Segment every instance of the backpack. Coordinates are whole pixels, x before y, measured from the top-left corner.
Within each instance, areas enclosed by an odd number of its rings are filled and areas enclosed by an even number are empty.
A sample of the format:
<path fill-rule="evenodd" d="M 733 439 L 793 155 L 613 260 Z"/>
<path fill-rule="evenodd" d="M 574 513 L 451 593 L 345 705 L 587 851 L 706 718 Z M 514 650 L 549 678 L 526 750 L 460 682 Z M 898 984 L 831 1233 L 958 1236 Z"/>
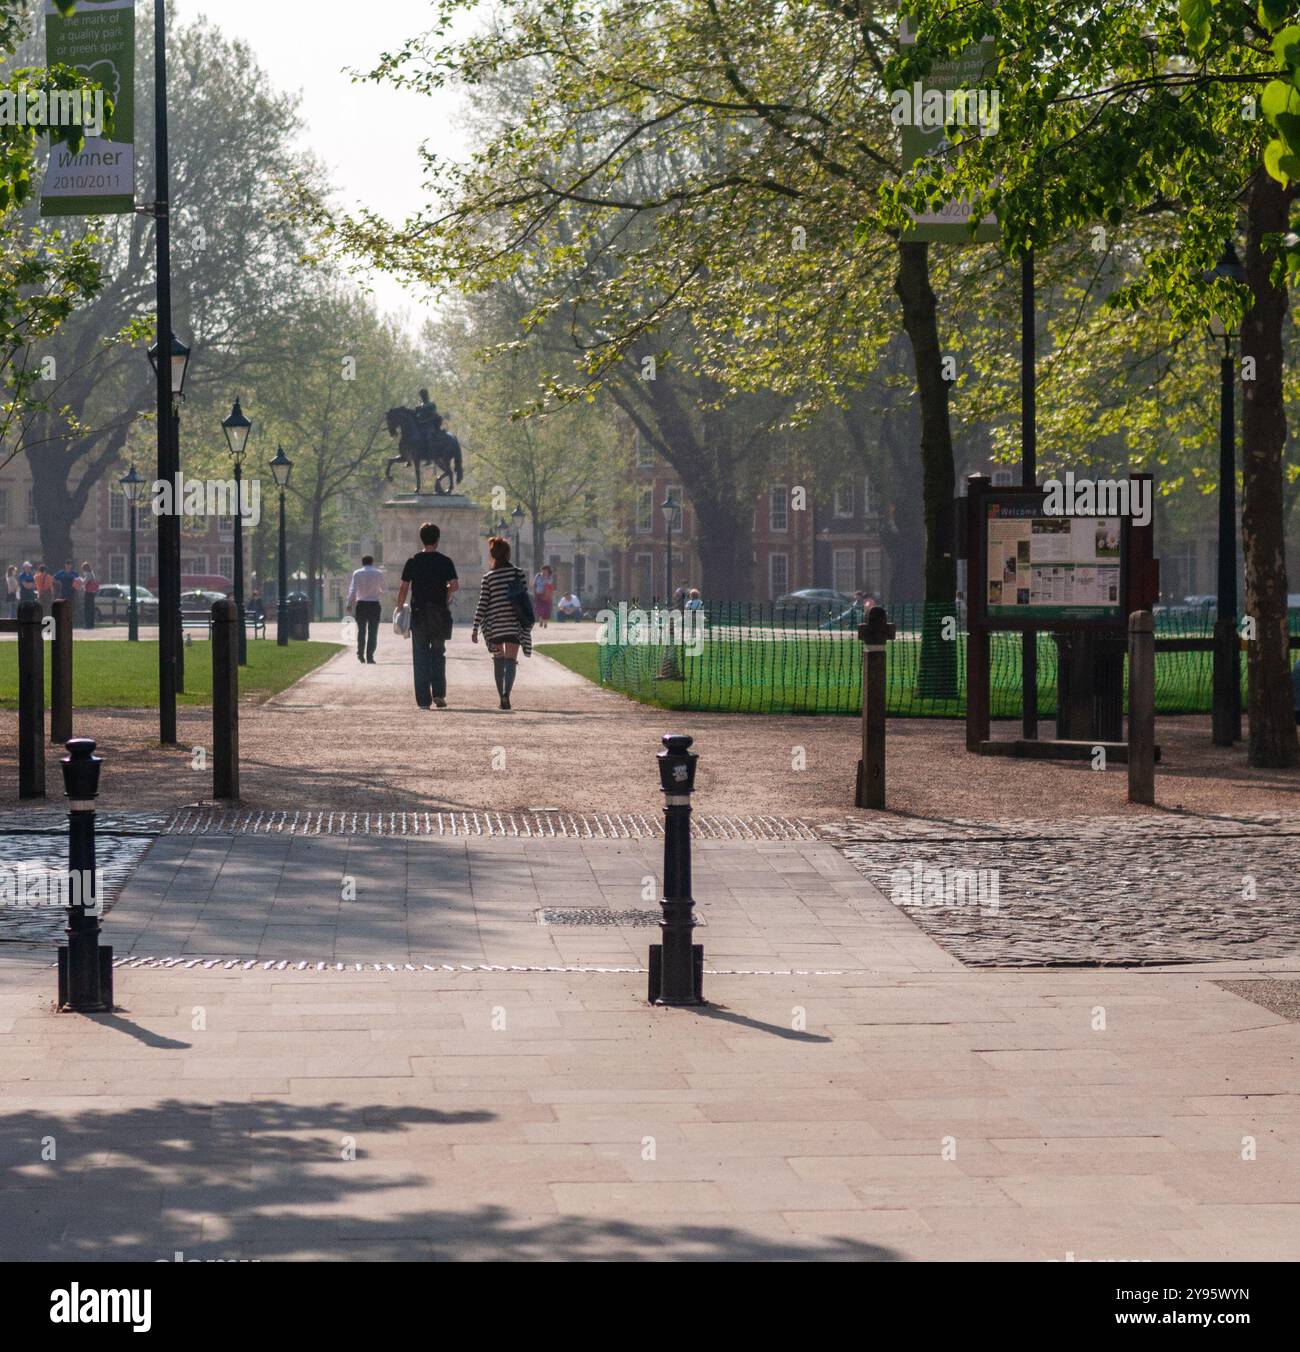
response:
<path fill-rule="evenodd" d="M 536 616 L 524 576 L 517 568 L 507 585 L 507 597 L 522 627 L 529 630 L 536 625 Z"/>

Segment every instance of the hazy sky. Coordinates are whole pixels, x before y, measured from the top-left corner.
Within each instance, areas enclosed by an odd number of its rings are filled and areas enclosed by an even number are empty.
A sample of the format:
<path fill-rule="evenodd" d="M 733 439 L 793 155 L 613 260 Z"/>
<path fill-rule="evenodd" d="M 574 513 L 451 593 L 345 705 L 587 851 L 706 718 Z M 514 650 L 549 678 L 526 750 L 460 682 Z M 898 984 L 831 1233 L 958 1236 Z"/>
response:
<path fill-rule="evenodd" d="M 376 57 L 427 28 L 432 7 L 427 0 L 317 0 L 311 4 L 288 4 L 281 0 L 175 0 L 175 12 L 185 19 L 204 13 L 228 34 L 247 40 L 277 88 L 302 93 L 307 146 L 327 164 L 344 204 L 362 203 L 396 221 L 424 203 L 417 149 L 425 139 L 442 155 L 459 156 L 465 147 L 455 123 L 457 98 L 451 94 L 434 99 L 373 84 L 353 84 L 344 68 L 370 69 Z M 391 279 L 379 276 L 373 282 L 376 299 L 388 310 L 405 310 L 416 320 L 420 304 Z"/>

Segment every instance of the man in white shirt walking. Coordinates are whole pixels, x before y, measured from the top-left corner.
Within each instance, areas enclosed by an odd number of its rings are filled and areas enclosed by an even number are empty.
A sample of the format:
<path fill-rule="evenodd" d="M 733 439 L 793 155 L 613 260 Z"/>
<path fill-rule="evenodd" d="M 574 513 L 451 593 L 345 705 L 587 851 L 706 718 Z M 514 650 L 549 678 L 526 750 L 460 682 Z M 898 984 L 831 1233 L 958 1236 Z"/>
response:
<path fill-rule="evenodd" d="M 348 612 L 355 615 L 357 626 L 357 661 L 374 664 L 382 605 L 387 588 L 385 573 L 375 566 L 373 556 L 367 555 L 362 558 L 362 566 L 353 573 L 347 603 Z"/>

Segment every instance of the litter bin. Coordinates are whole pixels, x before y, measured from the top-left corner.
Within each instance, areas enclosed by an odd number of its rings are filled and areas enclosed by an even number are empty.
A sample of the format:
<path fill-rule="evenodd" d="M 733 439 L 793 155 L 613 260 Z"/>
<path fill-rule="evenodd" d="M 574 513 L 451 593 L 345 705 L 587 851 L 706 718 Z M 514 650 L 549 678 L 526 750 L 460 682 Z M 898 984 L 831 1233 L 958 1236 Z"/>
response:
<path fill-rule="evenodd" d="M 294 592 L 287 597 L 287 604 L 289 624 L 289 640 L 310 640 L 311 601 L 304 592 Z"/>

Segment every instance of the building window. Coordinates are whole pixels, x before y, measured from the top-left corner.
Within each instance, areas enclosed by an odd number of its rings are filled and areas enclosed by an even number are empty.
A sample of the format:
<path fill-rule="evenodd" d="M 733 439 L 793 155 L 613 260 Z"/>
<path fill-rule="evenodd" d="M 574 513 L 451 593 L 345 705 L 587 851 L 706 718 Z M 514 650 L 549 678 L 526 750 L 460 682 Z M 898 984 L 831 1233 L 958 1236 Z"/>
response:
<path fill-rule="evenodd" d="M 836 488 L 834 500 L 834 515 L 838 518 L 851 518 L 854 514 L 854 490 L 852 484 Z"/>
<path fill-rule="evenodd" d="M 832 558 L 832 585 L 834 589 L 845 594 L 852 594 L 857 588 L 857 565 L 855 549 L 835 549 Z"/>
<path fill-rule="evenodd" d="M 127 529 L 129 525 L 126 514 L 126 499 L 120 492 L 110 492 L 109 521 L 109 529 L 116 531 L 121 531 Z"/>
<path fill-rule="evenodd" d="M 224 540 L 233 538 L 234 532 L 234 517 L 230 515 L 222 515 L 217 518 L 218 524 L 218 538 Z"/>
<path fill-rule="evenodd" d="M 233 555 L 223 555 L 218 558 L 218 572 L 223 576 L 234 579 L 234 562 Z"/>
<path fill-rule="evenodd" d="M 769 555 L 768 563 L 769 567 L 769 587 L 770 599 L 776 600 L 787 592 L 789 576 L 788 556 L 784 553 L 774 553 Z"/>
<path fill-rule="evenodd" d="M 142 583 L 147 583 L 147 580 L 154 576 L 154 558 L 152 554 L 139 554 L 137 565 L 138 576 Z"/>
<path fill-rule="evenodd" d="M 107 580 L 111 583 L 122 585 L 126 584 L 128 580 L 128 561 L 126 555 L 114 554 L 109 557 L 109 575 Z"/>
<path fill-rule="evenodd" d="M 878 549 L 869 549 L 864 551 L 864 566 L 863 589 L 877 594 L 883 590 L 882 560 L 882 551 Z"/>
<path fill-rule="evenodd" d="M 993 472 L 992 479 L 993 486 L 998 487 L 1008 487 L 1013 486 L 1013 472 L 1008 469 L 998 469 Z"/>
<path fill-rule="evenodd" d="M 574 576 L 573 583 L 573 589 L 581 597 L 586 585 L 586 571 L 587 561 L 585 555 L 575 553 L 573 569 Z"/>
<path fill-rule="evenodd" d="M 863 483 L 863 493 L 862 512 L 864 517 L 872 515 L 874 510 L 873 505 L 873 500 L 871 483 L 869 478 L 864 478 Z"/>
<path fill-rule="evenodd" d="M 637 553 L 634 561 L 633 590 L 636 597 L 646 603 L 651 599 L 654 589 L 654 562 L 653 555 L 649 553 Z"/>
<path fill-rule="evenodd" d="M 208 560 L 206 555 L 183 556 L 181 571 L 186 574 L 195 575 L 207 575 L 208 567 Z"/>
<path fill-rule="evenodd" d="M 654 498 L 653 489 L 647 488 L 641 492 L 638 502 L 636 517 L 636 534 L 648 534 L 653 532 L 654 509 Z"/>
<path fill-rule="evenodd" d="M 0 487 L 0 526 L 7 526 L 9 522 L 9 490 L 5 487 Z"/>
<path fill-rule="evenodd" d="M 29 490 L 27 496 L 27 526 L 32 527 L 40 526 L 33 491 Z"/>
<path fill-rule="evenodd" d="M 788 506 L 789 498 L 787 486 L 781 485 L 772 488 L 770 493 L 769 516 L 770 529 L 775 532 L 785 532 L 788 528 Z"/>
<path fill-rule="evenodd" d="M 634 434 L 635 444 L 635 462 L 637 470 L 653 469 L 655 455 L 653 447 L 647 445 L 641 437 L 639 431 Z"/>
<path fill-rule="evenodd" d="M 610 563 L 606 560 L 600 560 L 597 569 L 597 589 L 602 597 L 608 596 L 612 589 L 612 577 Z"/>

